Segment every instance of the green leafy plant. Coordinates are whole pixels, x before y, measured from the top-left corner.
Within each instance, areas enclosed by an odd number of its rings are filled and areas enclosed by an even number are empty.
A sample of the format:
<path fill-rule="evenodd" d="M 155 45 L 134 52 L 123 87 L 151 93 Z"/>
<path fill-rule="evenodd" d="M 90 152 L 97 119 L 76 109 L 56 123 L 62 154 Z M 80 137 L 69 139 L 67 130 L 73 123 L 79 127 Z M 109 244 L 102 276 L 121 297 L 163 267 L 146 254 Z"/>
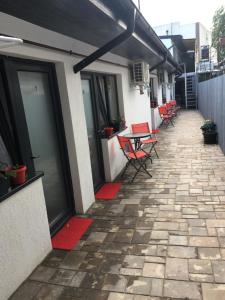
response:
<path fill-rule="evenodd" d="M 16 173 L 13 169 L 8 166 L 8 164 L 0 161 L 0 179 L 5 179 L 5 180 L 10 177 L 16 177 Z"/>
<path fill-rule="evenodd" d="M 125 128 L 126 124 L 126 122 L 124 118 L 125 117 L 117 117 L 117 118 L 112 120 L 110 125 L 114 128 L 115 131 L 119 131 L 121 129 Z"/>
<path fill-rule="evenodd" d="M 202 125 L 200 129 L 205 133 L 208 132 L 206 133 L 211 132 L 215 132 L 216 130 L 216 124 L 211 120 L 205 120 L 204 124 Z"/>
<path fill-rule="evenodd" d="M 217 9 L 214 15 L 213 20 L 212 39 L 212 46 L 216 49 L 217 53 L 218 62 L 222 61 L 225 57 L 225 45 L 224 47 L 221 43 L 221 38 L 225 37 L 225 10 L 224 6 L 221 6 L 221 7 Z"/>

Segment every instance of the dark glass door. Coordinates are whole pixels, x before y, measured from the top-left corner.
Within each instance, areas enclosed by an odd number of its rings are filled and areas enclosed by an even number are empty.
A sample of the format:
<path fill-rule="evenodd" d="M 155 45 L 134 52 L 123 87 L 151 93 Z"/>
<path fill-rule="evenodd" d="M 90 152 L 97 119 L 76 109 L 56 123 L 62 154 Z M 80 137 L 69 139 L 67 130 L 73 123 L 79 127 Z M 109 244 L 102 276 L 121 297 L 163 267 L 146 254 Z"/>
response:
<path fill-rule="evenodd" d="M 74 211 L 70 172 L 61 112 L 60 101 L 57 95 L 57 85 L 53 66 L 46 64 L 37 64 L 34 62 L 25 62 L 10 60 L 5 62 L 7 79 L 11 79 L 10 92 L 13 98 L 12 105 L 16 128 L 19 139 L 26 140 L 26 145 L 21 147 L 21 153 L 23 153 L 23 162 L 27 164 L 29 172 L 38 171 L 43 171 L 44 175 L 42 179 L 50 228 L 53 233 L 65 222 Z"/>
<path fill-rule="evenodd" d="M 99 128 L 97 123 L 95 111 L 94 94 L 92 88 L 92 83 L 91 79 L 87 76 L 82 79 L 82 89 L 84 105 L 86 121 L 88 137 L 90 154 L 93 181 L 94 189 L 97 190 L 101 186 L 104 180 L 103 166 L 101 156 L 101 148 L 99 132 Z"/>

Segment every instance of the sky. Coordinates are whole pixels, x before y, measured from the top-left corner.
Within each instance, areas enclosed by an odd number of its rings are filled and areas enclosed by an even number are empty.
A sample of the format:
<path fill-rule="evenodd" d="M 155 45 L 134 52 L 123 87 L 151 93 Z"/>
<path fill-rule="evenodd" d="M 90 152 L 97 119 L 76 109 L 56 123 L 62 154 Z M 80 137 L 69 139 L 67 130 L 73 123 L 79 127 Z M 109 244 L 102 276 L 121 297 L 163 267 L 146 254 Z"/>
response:
<path fill-rule="evenodd" d="M 152 27 L 173 22 L 179 22 L 183 24 L 198 22 L 202 23 L 209 31 L 212 27 L 212 20 L 214 13 L 216 9 L 223 5 L 225 6 L 225 0 L 170 0 L 140 0 L 141 7 L 141 11 L 144 16 Z M 137 4 L 139 0 L 132 0 Z"/>

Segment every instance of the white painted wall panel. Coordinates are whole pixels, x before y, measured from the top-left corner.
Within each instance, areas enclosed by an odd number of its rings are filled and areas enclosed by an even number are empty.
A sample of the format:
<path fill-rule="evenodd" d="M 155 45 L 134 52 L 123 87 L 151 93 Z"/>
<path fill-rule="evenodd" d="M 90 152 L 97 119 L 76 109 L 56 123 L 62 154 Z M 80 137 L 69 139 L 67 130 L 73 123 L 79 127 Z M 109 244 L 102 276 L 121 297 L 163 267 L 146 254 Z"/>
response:
<path fill-rule="evenodd" d="M 30 274 L 33 270 L 45 257 L 51 250 L 51 243 L 44 196 L 41 179 L 39 179 L 7 199 L 0 203 L 0 226 L 1 230 L 0 247 L 0 300 L 6 300 Z"/>

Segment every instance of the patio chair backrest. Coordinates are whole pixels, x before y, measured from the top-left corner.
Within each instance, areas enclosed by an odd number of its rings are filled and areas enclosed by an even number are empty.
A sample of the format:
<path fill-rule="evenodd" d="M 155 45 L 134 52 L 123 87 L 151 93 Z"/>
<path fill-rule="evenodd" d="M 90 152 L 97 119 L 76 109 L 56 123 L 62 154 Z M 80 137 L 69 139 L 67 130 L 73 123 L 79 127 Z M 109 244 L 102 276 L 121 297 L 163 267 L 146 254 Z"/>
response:
<path fill-rule="evenodd" d="M 149 133 L 150 131 L 149 125 L 148 122 L 143 123 L 131 124 L 132 132 L 135 133 Z"/>
<path fill-rule="evenodd" d="M 134 149 L 131 142 L 129 138 L 122 136 L 117 135 L 118 141 L 120 145 L 120 146 L 124 153 L 134 153 Z"/>
<path fill-rule="evenodd" d="M 172 106 L 176 106 L 177 102 L 176 104 L 176 100 L 171 100 L 171 104 Z"/>
<path fill-rule="evenodd" d="M 160 105 L 159 110 L 160 115 L 164 115 L 167 114 L 167 110 L 165 106 L 161 106 Z"/>
<path fill-rule="evenodd" d="M 167 109 L 171 109 L 172 105 L 171 102 L 169 102 L 165 104 Z"/>

